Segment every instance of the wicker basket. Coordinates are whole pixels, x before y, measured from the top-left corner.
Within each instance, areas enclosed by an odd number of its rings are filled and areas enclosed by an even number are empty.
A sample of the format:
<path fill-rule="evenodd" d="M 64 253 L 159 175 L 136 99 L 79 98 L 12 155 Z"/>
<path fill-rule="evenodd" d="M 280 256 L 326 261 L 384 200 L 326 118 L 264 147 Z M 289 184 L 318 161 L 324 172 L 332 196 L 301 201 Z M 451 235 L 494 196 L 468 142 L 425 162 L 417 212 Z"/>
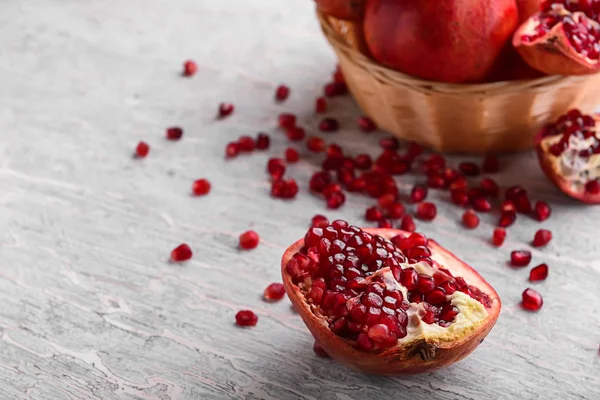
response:
<path fill-rule="evenodd" d="M 530 149 L 533 145 L 533 135 L 545 124 L 553 120 L 571 108 L 577 108 L 590 113 L 600 102 L 600 74 L 581 76 L 550 76 L 532 80 L 488 83 L 482 84 L 448 84 L 421 80 L 385 67 L 375 62 L 366 55 L 359 27 L 353 23 L 340 21 L 318 13 L 318 17 L 324 34 L 336 53 L 350 91 L 363 111 L 376 122 L 379 127 L 390 132 L 403 139 L 413 140 L 435 150 L 444 152 L 479 154 L 493 152 L 512 152 Z"/>

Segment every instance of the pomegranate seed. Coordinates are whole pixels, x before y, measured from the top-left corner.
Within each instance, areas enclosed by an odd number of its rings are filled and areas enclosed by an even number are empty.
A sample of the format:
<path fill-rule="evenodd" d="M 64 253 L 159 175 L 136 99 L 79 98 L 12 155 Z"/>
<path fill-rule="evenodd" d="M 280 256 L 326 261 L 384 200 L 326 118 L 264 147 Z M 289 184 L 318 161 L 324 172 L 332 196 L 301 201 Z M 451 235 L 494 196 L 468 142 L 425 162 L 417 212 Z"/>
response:
<path fill-rule="evenodd" d="M 275 180 L 281 179 L 285 173 L 286 169 L 285 165 L 283 160 L 279 158 L 272 158 L 268 160 L 267 167 L 267 171 L 271 177 Z"/>
<path fill-rule="evenodd" d="M 416 226 L 412 216 L 408 215 L 404 215 L 401 221 L 400 228 L 400 229 L 405 231 L 408 232 L 413 232 L 416 230 Z"/>
<path fill-rule="evenodd" d="M 198 68 L 197 64 L 192 60 L 188 60 L 184 62 L 183 67 L 182 75 L 186 77 L 190 77 L 194 75 L 197 72 Z"/>
<path fill-rule="evenodd" d="M 382 138 L 380 141 L 380 147 L 384 149 L 391 150 L 397 150 L 399 147 L 399 142 L 397 138 L 395 137 L 385 137 L 387 138 Z"/>
<path fill-rule="evenodd" d="M 392 229 L 393 227 L 391 220 L 386 218 L 384 218 L 378 221 L 378 228 L 385 229 Z"/>
<path fill-rule="evenodd" d="M 236 157 L 239 153 L 240 151 L 239 144 L 235 142 L 231 142 L 227 144 L 225 152 L 226 158 L 232 158 Z"/>
<path fill-rule="evenodd" d="M 283 284 L 279 283 L 272 283 L 264 290 L 263 297 L 264 299 L 268 301 L 277 301 L 282 299 L 285 295 L 285 289 Z"/>
<path fill-rule="evenodd" d="M 522 306 L 526 309 L 532 311 L 538 311 L 543 305 L 543 299 L 540 293 L 532 289 L 528 288 L 523 292 L 522 297 Z"/>
<path fill-rule="evenodd" d="M 373 164 L 373 162 L 371 158 L 368 154 L 360 154 L 355 157 L 356 168 L 363 170 L 367 170 L 371 168 Z"/>
<path fill-rule="evenodd" d="M 446 182 L 444 178 L 440 175 L 430 175 L 427 180 L 427 185 L 429 188 L 436 189 L 440 189 L 445 187 L 446 186 Z"/>
<path fill-rule="evenodd" d="M 493 245 L 497 247 L 498 247 L 502 246 L 506 238 L 506 230 L 502 228 L 496 228 L 493 233 L 492 240 Z"/>
<path fill-rule="evenodd" d="M 428 189 L 425 187 L 421 185 L 416 185 L 412 188 L 410 198 L 413 203 L 419 203 L 426 199 L 428 193 Z"/>
<path fill-rule="evenodd" d="M 506 200 L 502 203 L 501 208 L 501 210 L 504 211 L 509 211 L 516 212 L 516 207 L 513 201 L 511 200 Z"/>
<path fill-rule="evenodd" d="M 183 134 L 183 129 L 179 127 L 171 127 L 166 130 L 166 136 L 167 140 L 175 141 L 180 140 Z"/>
<path fill-rule="evenodd" d="M 294 114 L 284 113 L 283 113 L 278 116 L 278 124 L 279 128 L 286 130 L 293 129 L 296 125 L 297 118 Z"/>
<path fill-rule="evenodd" d="M 136 158 L 144 158 L 148 155 L 150 150 L 150 146 L 146 143 L 142 141 L 140 141 L 136 147 L 135 154 Z"/>
<path fill-rule="evenodd" d="M 285 151 L 285 157 L 287 162 L 290 163 L 294 163 L 298 162 L 299 158 L 299 154 L 297 150 L 293 148 L 287 148 Z"/>
<path fill-rule="evenodd" d="M 286 180 L 276 179 L 278 180 L 273 180 L 271 188 L 271 195 L 276 198 L 289 199 L 295 198 L 297 194 L 299 189 L 297 183 L 294 179 L 290 179 Z"/>
<path fill-rule="evenodd" d="M 424 150 L 422 146 L 419 144 L 415 142 L 409 142 L 407 147 L 406 156 L 408 158 L 412 160 L 422 154 Z"/>
<path fill-rule="evenodd" d="M 459 164 L 459 170 L 464 174 L 467 176 L 478 176 L 480 173 L 480 169 L 478 165 L 472 162 L 463 162 Z"/>
<path fill-rule="evenodd" d="M 290 90 L 287 86 L 283 85 L 279 85 L 281 86 L 278 86 L 275 93 L 275 97 L 276 101 L 281 102 L 285 101 L 289 96 L 290 92 Z"/>
<path fill-rule="evenodd" d="M 484 158 L 482 169 L 483 167 L 483 172 L 486 173 L 490 174 L 499 172 L 500 168 L 500 162 L 498 158 L 494 155 L 489 155 Z"/>
<path fill-rule="evenodd" d="M 346 94 L 347 92 L 347 87 L 345 83 L 341 82 L 334 82 L 327 84 L 324 88 L 324 92 L 325 96 L 330 97 L 340 96 Z"/>
<path fill-rule="evenodd" d="M 595 195 L 600 193 L 600 182 L 597 180 L 593 181 L 590 181 L 585 184 L 585 191 L 590 194 Z"/>
<path fill-rule="evenodd" d="M 326 196 L 326 203 L 328 208 L 331 209 L 337 209 L 341 207 L 345 202 L 345 196 L 343 192 L 339 191 L 334 191 L 336 192 L 332 192 L 329 196 Z"/>
<path fill-rule="evenodd" d="M 313 350 L 316 355 L 320 357 L 327 358 L 329 358 L 330 357 L 326 351 L 321 347 L 319 343 L 315 341 L 313 346 Z"/>
<path fill-rule="evenodd" d="M 503 228 L 511 226 L 516 220 L 517 216 L 515 212 L 513 211 L 503 211 L 500 216 L 499 223 L 498 221 L 498 226 Z"/>
<path fill-rule="evenodd" d="M 193 253 L 190 247 L 186 244 L 181 244 L 173 250 L 172 249 L 171 256 L 171 260 L 174 262 L 183 262 L 188 260 L 192 258 L 193 254 Z"/>
<path fill-rule="evenodd" d="M 311 226 L 314 227 L 324 228 L 328 226 L 329 225 L 329 221 L 325 216 L 318 214 L 314 216 L 313 217 L 311 221 Z"/>
<path fill-rule="evenodd" d="M 241 136 L 238 140 L 239 148 L 241 152 L 251 152 L 253 151 L 255 147 L 255 143 L 253 138 L 249 136 Z"/>
<path fill-rule="evenodd" d="M 239 237 L 239 245 L 241 249 L 248 250 L 253 249 L 257 247 L 260 239 L 258 234 L 254 231 L 250 230 L 245 232 Z"/>
<path fill-rule="evenodd" d="M 291 128 L 286 131 L 286 135 L 289 140 L 292 141 L 296 142 L 304 140 L 306 134 L 304 129 L 300 126 L 296 126 Z"/>
<path fill-rule="evenodd" d="M 395 219 L 401 218 L 405 213 L 405 208 L 402 204 L 397 202 L 390 205 L 387 209 L 386 215 L 388 218 Z"/>
<path fill-rule="evenodd" d="M 516 202 L 517 197 L 521 195 L 527 195 L 527 191 L 521 186 L 520 185 L 516 185 L 508 188 L 505 193 L 505 199 L 507 200 L 511 200 L 514 202 Z"/>
<path fill-rule="evenodd" d="M 443 176 L 446 182 L 450 182 L 451 183 L 458 179 L 460 176 L 465 183 L 465 188 L 466 186 L 466 178 L 464 178 L 460 172 L 451 168 L 446 168 L 443 173 Z"/>
<path fill-rule="evenodd" d="M 552 239 L 552 232 L 548 230 L 544 229 L 539 229 L 535 234 L 532 244 L 532 246 L 537 247 L 542 247 L 548 244 Z"/>
<path fill-rule="evenodd" d="M 358 125 L 362 132 L 369 133 L 375 131 L 377 128 L 376 124 L 370 118 L 365 116 L 361 116 L 358 120 Z"/>
<path fill-rule="evenodd" d="M 452 190 L 467 189 L 468 185 L 467 179 L 463 176 L 458 176 L 458 177 L 454 179 L 451 183 L 449 187 Z"/>
<path fill-rule="evenodd" d="M 338 131 L 339 127 L 339 123 L 336 119 L 330 118 L 325 118 L 320 122 L 319 126 L 319 130 L 323 132 L 334 132 Z"/>
<path fill-rule="evenodd" d="M 255 140 L 256 145 L 256 149 L 263 150 L 268 149 L 270 146 L 270 136 L 263 132 L 261 132 L 257 134 L 256 142 Z"/>
<path fill-rule="evenodd" d="M 483 191 L 487 196 L 492 197 L 497 197 L 499 193 L 499 187 L 498 185 L 493 179 L 489 178 L 484 178 L 481 183 L 480 186 Z"/>
<path fill-rule="evenodd" d="M 467 194 L 465 190 L 463 189 L 456 189 L 451 191 L 451 199 L 452 203 L 453 203 L 460 206 L 465 206 L 469 203 L 469 199 Z"/>
<path fill-rule="evenodd" d="M 233 113 L 235 108 L 233 104 L 229 103 L 222 103 L 219 105 L 218 114 L 219 118 L 224 118 L 232 114 Z"/>
<path fill-rule="evenodd" d="M 205 195 L 209 193 L 211 189 L 211 185 L 209 181 L 206 179 L 199 179 L 195 181 L 194 181 L 192 185 L 192 190 L 193 194 L 197 196 L 201 196 Z"/>
<path fill-rule="evenodd" d="M 524 250 L 517 250 L 519 251 L 515 251 L 511 252 L 511 264 L 516 267 L 522 267 L 526 266 L 531 262 L 531 258 L 532 258 L 531 252 Z"/>
<path fill-rule="evenodd" d="M 543 201 L 537 201 L 534 208 L 534 213 L 537 220 L 541 222 L 544 221 L 550 217 L 551 213 L 551 209 L 549 205 L 545 202 Z"/>
<path fill-rule="evenodd" d="M 422 202 L 424 203 L 420 203 L 417 207 L 416 215 L 419 219 L 427 221 L 432 221 L 430 220 L 436 219 L 435 218 L 437 214 L 437 208 L 435 204 L 428 202 Z"/>
<path fill-rule="evenodd" d="M 530 201 L 526 194 L 527 193 L 518 194 L 515 200 L 515 207 L 516 205 L 517 212 L 527 214 L 531 212 L 532 210 L 531 202 Z"/>
<path fill-rule="evenodd" d="M 382 208 L 386 209 L 396 202 L 397 196 L 387 193 L 389 194 L 385 194 L 378 198 L 378 205 Z"/>
<path fill-rule="evenodd" d="M 320 97 L 316 99 L 315 104 L 315 109 L 316 113 L 325 113 L 327 110 L 327 102 L 325 98 L 324 97 Z"/>
<path fill-rule="evenodd" d="M 381 220 L 383 217 L 383 213 L 381 209 L 375 206 L 368 208 L 365 213 L 365 220 L 375 222 Z"/>
<path fill-rule="evenodd" d="M 485 198 L 483 197 L 473 198 L 472 203 L 473 207 L 476 211 L 481 212 L 489 212 L 491 209 L 491 205 L 489 201 Z"/>
<path fill-rule="evenodd" d="M 307 139 L 307 141 L 306 145 L 309 151 L 316 153 L 320 153 L 324 151 L 325 149 L 325 144 L 324 140 L 318 137 L 312 136 Z"/>
<path fill-rule="evenodd" d="M 249 326 L 254 326 L 256 325 L 258 321 L 258 317 L 253 311 L 249 310 L 242 310 L 237 313 L 235 317 L 236 321 L 236 325 L 244 327 Z"/>
<path fill-rule="evenodd" d="M 463 214 L 462 219 L 463 225 L 469 229 L 473 229 L 477 227 L 479 225 L 480 221 L 480 220 L 477 214 L 472 210 L 468 210 Z"/>
<path fill-rule="evenodd" d="M 534 281 L 541 281 L 545 280 L 548 276 L 549 269 L 547 264 L 543 263 L 535 267 L 530 271 L 530 275 L 529 280 L 533 282 Z"/>

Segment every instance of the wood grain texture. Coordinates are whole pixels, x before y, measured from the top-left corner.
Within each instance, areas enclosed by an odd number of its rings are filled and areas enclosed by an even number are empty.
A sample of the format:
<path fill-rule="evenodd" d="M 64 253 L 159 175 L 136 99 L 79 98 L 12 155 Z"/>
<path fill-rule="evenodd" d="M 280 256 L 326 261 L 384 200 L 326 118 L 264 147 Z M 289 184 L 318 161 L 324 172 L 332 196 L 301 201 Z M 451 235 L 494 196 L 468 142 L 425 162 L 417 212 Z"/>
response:
<path fill-rule="evenodd" d="M 548 281 L 534 286 L 542 292 L 547 303 L 538 314 L 524 313 L 518 306 L 528 270 L 513 271 L 506 263 L 510 249 L 525 246 L 540 225 L 521 217 L 501 250 L 487 244 L 496 216 L 484 216 L 481 228 L 467 234 L 458 226 L 460 212 L 446 202 L 445 194 L 436 193 L 441 215 L 432 224 L 419 223 L 419 229 L 433 236 L 479 270 L 497 289 L 505 305 L 494 331 L 472 356 L 445 371 L 407 378 L 366 377 L 312 355 L 312 338 L 287 301 L 269 305 L 260 299 L 265 285 L 279 279 L 279 261 L 284 248 L 302 235 L 312 214 L 324 211 L 322 201 L 307 194 L 306 181 L 319 157 L 309 157 L 289 170 L 301 183 L 301 196 L 291 203 L 270 199 L 264 169 L 267 153 L 226 162 L 222 156 L 225 142 L 263 129 L 273 133 L 273 154 L 280 154 L 287 144 L 274 128 L 276 115 L 283 110 L 296 111 L 310 131 L 315 131 L 314 102 L 336 61 L 319 30 L 310 0 L 211 1 L 107 0 L 3 1 L 0 23 L 0 255 L 0 399 L 204 399 L 552 399 L 600 399 L 600 319 L 600 249 L 597 232 L 600 208 L 585 207 L 563 197 L 544 179 L 531 153 L 505 158 L 510 164 L 498 178 L 500 184 L 524 183 L 537 198 L 553 202 L 553 217 L 543 225 L 555 231 L 555 241 L 545 250 L 534 250 L 534 263 L 547 262 L 552 270 Z M 359 112 L 351 98 L 331 101 L 331 112 L 342 119 L 343 131 L 329 136 L 349 151 L 376 154 L 379 135 L 363 136 L 353 125 Z M 351 196 L 344 209 L 326 214 L 359 223 L 369 199 Z M 264 239 L 257 250 L 241 253 L 236 249 L 238 234 L 253 227 Z M 195 258 L 184 266 L 167 263 L 170 250 L 183 241 L 195 250 Z M 235 312 L 246 307 L 258 312 L 260 320 L 254 329 L 237 329 L 233 324 Z M 202 199 L 189 196 L 191 181 L 203 176 L 213 181 L 213 193 Z M 292 98 L 283 105 L 273 104 L 273 90 L 282 81 L 292 86 Z M 235 102 L 236 114 L 223 122 L 213 120 L 219 101 Z M 199 74 L 190 80 L 178 76 L 182 61 L 190 57 L 199 62 Z M 164 127 L 177 124 L 185 128 L 184 140 L 174 143 L 163 140 Z M 140 139 L 153 146 L 147 160 L 133 160 L 130 153 Z M 409 190 L 412 177 L 399 179 L 402 189 Z"/>

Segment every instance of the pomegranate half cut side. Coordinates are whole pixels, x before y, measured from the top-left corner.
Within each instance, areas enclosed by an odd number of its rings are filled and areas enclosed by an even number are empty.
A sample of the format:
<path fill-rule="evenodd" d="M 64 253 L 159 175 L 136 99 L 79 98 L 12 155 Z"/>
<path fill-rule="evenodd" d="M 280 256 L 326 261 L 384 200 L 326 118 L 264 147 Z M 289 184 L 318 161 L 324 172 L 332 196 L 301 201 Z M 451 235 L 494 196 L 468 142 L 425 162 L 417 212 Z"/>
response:
<path fill-rule="evenodd" d="M 595 73 L 599 71 L 600 45 L 600 24 L 580 12 L 571 13 L 559 4 L 555 4 L 547 11 L 536 14 L 530 18 L 518 28 L 513 37 L 513 45 L 524 60 L 534 69 L 550 75 L 582 75 Z"/>
<path fill-rule="evenodd" d="M 343 365 L 368 374 L 391 375 L 413 374 L 431 371 L 453 364 L 470 354 L 483 340 L 494 326 L 501 308 L 500 298 L 493 288 L 473 269 L 433 241 L 420 234 L 390 229 L 360 229 L 338 220 L 325 227 L 310 229 L 305 237 L 288 248 L 282 257 L 282 275 L 285 288 L 290 300 L 317 341 L 330 356 Z"/>
<path fill-rule="evenodd" d="M 563 192 L 571 197 L 588 204 L 600 204 L 600 139 L 597 132 L 598 116 L 582 114 L 579 110 L 574 109 L 562 116 L 554 123 L 543 128 L 536 136 L 536 150 L 541 167 L 547 177 Z"/>

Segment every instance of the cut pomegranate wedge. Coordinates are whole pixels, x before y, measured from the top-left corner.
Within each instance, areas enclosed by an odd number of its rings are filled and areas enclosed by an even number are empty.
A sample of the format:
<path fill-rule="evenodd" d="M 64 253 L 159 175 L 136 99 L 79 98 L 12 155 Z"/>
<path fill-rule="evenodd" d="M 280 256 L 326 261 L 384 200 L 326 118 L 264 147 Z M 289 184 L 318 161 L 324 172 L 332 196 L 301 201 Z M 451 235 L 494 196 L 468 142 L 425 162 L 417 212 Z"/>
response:
<path fill-rule="evenodd" d="M 294 306 L 315 338 L 331 357 L 342 364 L 365 373 L 388 375 L 420 373 L 435 370 L 458 361 L 471 353 L 483 340 L 495 324 L 502 305 L 497 293 L 477 272 L 433 241 L 421 234 L 389 229 L 361 229 L 338 219 L 326 227 L 309 229 L 305 237 L 288 248 L 282 258 L 282 273 L 285 289 Z"/>
<path fill-rule="evenodd" d="M 550 75 L 579 75 L 595 73 L 599 70 L 600 46 L 600 24 L 580 12 L 571 13 L 560 4 L 553 4 L 548 10 L 534 15 L 518 28 L 513 37 L 513 45 L 525 61 L 533 68 Z"/>
<path fill-rule="evenodd" d="M 549 179 L 562 191 L 568 195 L 583 202 L 591 204 L 600 204 L 600 139 L 597 132 L 597 117 L 583 114 L 578 110 L 572 110 L 562 116 L 554 123 L 543 128 L 536 137 L 538 159 L 543 170 Z"/>

